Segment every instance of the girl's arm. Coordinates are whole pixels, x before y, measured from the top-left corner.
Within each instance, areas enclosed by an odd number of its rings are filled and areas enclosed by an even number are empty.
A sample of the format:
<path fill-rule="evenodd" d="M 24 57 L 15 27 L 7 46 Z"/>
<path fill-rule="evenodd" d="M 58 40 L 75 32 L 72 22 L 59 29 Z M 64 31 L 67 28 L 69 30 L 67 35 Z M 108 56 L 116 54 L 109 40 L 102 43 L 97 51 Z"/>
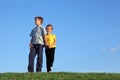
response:
<path fill-rule="evenodd" d="M 53 44 L 50 45 L 50 47 L 56 45 L 56 38 L 55 36 Z"/>

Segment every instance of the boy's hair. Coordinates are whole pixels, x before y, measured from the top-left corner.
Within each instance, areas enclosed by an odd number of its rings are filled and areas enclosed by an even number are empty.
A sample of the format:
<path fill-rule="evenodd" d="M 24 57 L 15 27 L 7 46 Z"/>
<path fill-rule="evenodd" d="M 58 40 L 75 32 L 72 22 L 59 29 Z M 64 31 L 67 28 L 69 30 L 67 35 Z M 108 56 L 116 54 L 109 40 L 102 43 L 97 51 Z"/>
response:
<path fill-rule="evenodd" d="M 48 24 L 46 27 L 47 30 L 47 27 L 51 27 L 52 31 L 53 29 L 53 25 L 52 24 Z"/>
<path fill-rule="evenodd" d="M 36 20 L 37 19 L 41 20 L 41 24 L 42 24 L 44 19 L 42 19 L 44 18 L 40 16 L 36 16 L 35 19 Z"/>

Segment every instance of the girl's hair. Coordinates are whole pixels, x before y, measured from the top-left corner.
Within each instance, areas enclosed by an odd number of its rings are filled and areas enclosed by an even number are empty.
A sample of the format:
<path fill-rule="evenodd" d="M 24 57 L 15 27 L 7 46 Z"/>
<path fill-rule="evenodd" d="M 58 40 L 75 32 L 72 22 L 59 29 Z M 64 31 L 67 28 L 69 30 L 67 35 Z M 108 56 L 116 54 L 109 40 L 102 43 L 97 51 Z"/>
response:
<path fill-rule="evenodd" d="M 51 27 L 52 31 L 53 29 L 53 25 L 52 24 L 48 24 L 46 27 L 47 30 L 47 27 Z"/>

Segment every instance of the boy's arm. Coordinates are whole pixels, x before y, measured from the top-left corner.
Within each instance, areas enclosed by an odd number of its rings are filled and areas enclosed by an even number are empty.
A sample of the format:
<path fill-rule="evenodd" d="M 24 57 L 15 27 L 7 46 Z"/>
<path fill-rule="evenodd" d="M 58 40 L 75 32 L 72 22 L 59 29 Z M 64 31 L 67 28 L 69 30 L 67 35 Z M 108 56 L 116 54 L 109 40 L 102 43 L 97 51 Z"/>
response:
<path fill-rule="evenodd" d="M 43 35 L 44 45 L 47 46 L 47 40 L 46 36 L 47 32 L 46 32 L 45 28 L 42 28 L 43 32 Z"/>
<path fill-rule="evenodd" d="M 33 28 L 30 34 L 31 38 L 29 46 L 30 46 L 31 49 L 33 47 L 32 43 L 33 39 L 33 33 L 34 31 Z"/>
<path fill-rule="evenodd" d="M 31 38 L 29 46 L 30 46 L 31 49 L 33 47 L 32 42 L 33 38 Z"/>
<path fill-rule="evenodd" d="M 46 47 L 47 45 L 47 40 L 46 35 L 43 36 L 44 44 Z"/>

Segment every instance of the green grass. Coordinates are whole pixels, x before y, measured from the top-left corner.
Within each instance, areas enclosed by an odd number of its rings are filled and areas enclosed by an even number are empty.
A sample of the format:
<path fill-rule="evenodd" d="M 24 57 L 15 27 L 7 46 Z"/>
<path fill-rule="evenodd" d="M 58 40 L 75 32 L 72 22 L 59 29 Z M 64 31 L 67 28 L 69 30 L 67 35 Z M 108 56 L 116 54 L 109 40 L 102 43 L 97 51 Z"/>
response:
<path fill-rule="evenodd" d="M 120 74 L 118 73 L 77 73 L 63 72 L 55 72 L 51 73 L 0 73 L 0 80 L 120 80 Z"/>

